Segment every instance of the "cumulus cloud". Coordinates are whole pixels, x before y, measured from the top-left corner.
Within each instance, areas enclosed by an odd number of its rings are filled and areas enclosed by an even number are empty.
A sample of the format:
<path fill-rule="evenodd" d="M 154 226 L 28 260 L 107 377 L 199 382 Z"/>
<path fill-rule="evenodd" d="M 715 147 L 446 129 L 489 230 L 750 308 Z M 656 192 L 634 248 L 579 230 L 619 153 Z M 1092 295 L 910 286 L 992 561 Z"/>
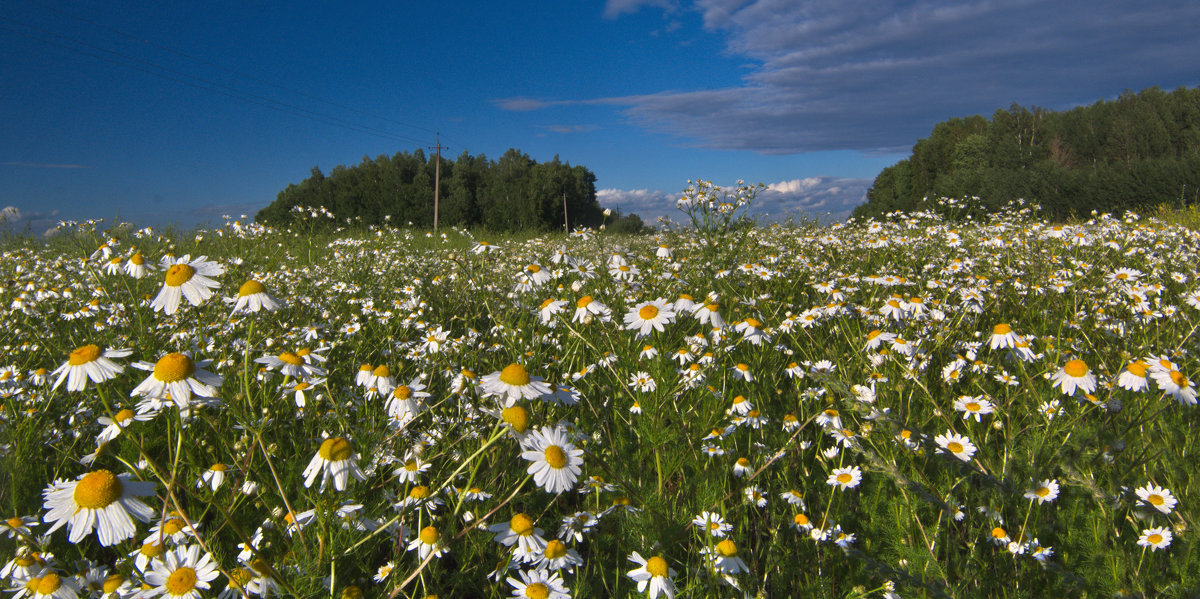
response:
<path fill-rule="evenodd" d="M 855 206 L 865 202 L 867 189 L 873 184 L 871 179 L 827 177 L 810 177 L 782 181 L 768 185 L 758 196 L 747 213 L 751 216 L 766 221 L 780 221 L 790 218 L 841 219 L 847 217 Z M 636 213 L 645 221 L 652 224 L 662 215 L 677 221 L 686 220 L 685 215 L 676 209 L 676 202 L 682 194 L 646 189 L 603 189 L 597 191 L 598 203 L 607 208 L 619 209 L 624 213 Z"/>
<path fill-rule="evenodd" d="M 775 0 L 694 0 L 689 8 L 701 14 L 704 30 L 723 37 L 727 52 L 755 61 L 739 85 L 711 89 L 598 99 L 620 105 L 631 120 L 645 128 L 693 140 L 697 146 L 778 154 L 842 149 L 891 152 L 906 149 L 936 123 L 954 116 L 986 115 L 1013 102 L 1062 109 L 1154 85 L 1170 88 L 1200 83 L 1195 67 L 1200 44 L 1194 25 L 1200 21 L 1200 2 L 1175 0 L 1156 3 L 1154 10 L 1117 0 L 1069 0 L 1051 3 L 1038 0 L 945 2 L 934 0 L 901 1 L 833 0 L 786 2 Z M 605 14 L 615 16 L 664 3 L 641 0 L 609 0 Z"/>
<path fill-rule="evenodd" d="M 53 228 L 57 223 L 58 211 L 42 212 L 23 210 L 16 206 L 7 206 L 0 210 L 0 229 L 11 231 L 41 232 Z"/>

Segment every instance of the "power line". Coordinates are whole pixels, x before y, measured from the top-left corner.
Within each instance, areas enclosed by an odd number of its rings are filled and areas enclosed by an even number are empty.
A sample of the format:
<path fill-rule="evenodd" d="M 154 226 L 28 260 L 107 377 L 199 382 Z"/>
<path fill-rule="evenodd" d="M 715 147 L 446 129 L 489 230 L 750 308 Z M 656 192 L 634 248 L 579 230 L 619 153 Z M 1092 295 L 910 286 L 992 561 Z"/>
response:
<path fill-rule="evenodd" d="M 339 117 L 308 109 L 196 76 L 146 60 L 105 48 L 74 38 L 49 31 L 27 23 L 16 22 L 16 24 L 71 43 L 116 57 L 112 58 L 86 51 L 81 48 L 35 35 L 26 30 L 0 24 L 0 28 L 50 45 L 59 47 L 93 58 L 174 81 L 194 86 L 208 91 L 296 116 L 358 132 L 419 145 L 422 141 L 377 128 L 359 124 Z"/>

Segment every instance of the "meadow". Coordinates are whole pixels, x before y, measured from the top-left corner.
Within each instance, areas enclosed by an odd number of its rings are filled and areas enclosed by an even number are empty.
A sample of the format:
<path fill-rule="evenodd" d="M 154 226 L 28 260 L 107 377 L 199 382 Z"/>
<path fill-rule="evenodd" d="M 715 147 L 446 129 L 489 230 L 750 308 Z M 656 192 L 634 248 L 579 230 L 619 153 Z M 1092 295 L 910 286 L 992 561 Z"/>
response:
<path fill-rule="evenodd" d="M 1105 214 L 1071 223 L 1047 223 L 1025 204 L 978 218 L 952 218 L 961 205 L 948 200 L 927 211 L 831 225 L 740 226 L 725 205 L 701 201 L 686 207 L 694 222 L 647 236 L 621 236 L 597 229 L 519 238 L 388 228 L 332 231 L 317 209 L 285 230 L 229 221 L 221 228 L 178 235 L 94 222 L 66 223 L 49 239 L 6 238 L 0 260 L 0 458 L 0 583 L 17 597 L 697 597 L 1156 597 L 1200 594 L 1200 546 L 1195 541 L 1197 331 L 1200 327 L 1200 233 L 1156 218 Z M 722 192 L 700 185 L 695 198 Z"/>

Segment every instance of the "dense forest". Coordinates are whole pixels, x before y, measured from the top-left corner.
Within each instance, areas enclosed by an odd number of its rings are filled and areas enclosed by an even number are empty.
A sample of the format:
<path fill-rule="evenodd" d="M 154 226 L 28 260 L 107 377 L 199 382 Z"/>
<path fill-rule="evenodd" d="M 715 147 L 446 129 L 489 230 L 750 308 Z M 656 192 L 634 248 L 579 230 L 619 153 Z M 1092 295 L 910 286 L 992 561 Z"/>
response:
<path fill-rule="evenodd" d="M 586 167 L 561 162 L 557 156 L 551 161 L 539 163 L 518 150 L 510 149 L 496 161 L 464 152 L 455 160 L 441 159 L 438 210 L 438 226 L 483 227 L 495 231 L 540 230 L 598 226 L 606 219 L 596 197 L 595 175 Z M 295 216 L 294 207 L 323 207 L 334 215 L 336 224 L 377 225 L 387 223 L 431 229 L 434 221 L 434 181 L 437 174 L 437 157 L 427 157 L 421 149 L 363 160 L 357 167 L 335 166 L 327 176 L 314 166 L 309 177 L 298 184 L 292 184 L 279 193 L 276 200 L 257 214 L 257 222 L 276 225 L 288 224 Z M 618 216 L 607 219 L 610 229 L 640 231 L 643 222 L 636 215 Z"/>
<path fill-rule="evenodd" d="M 995 111 L 990 120 L 982 116 L 954 119 L 937 124 L 928 138 L 917 141 L 910 157 L 883 170 L 867 193 L 868 202 L 855 209 L 854 216 L 859 218 L 921 207 L 923 198 L 978 196 L 981 210 L 994 209 L 1020 197 L 1040 204 L 1048 217 L 1057 218 L 1100 212 L 1144 211 L 1165 203 L 1194 204 L 1200 197 L 1200 89 L 1179 88 L 1170 93 L 1151 87 L 1139 93 L 1125 92 L 1119 98 L 1061 112 L 1017 106 Z"/>

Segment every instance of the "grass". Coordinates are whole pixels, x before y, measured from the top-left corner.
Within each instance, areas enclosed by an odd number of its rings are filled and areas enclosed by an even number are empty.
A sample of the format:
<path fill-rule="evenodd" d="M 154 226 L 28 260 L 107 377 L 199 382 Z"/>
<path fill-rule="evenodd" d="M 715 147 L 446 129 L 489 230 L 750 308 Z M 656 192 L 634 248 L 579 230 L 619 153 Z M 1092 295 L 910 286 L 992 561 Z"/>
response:
<path fill-rule="evenodd" d="M 9 239 L 3 257 L 2 398 L 0 508 L 11 521 L 0 546 L 9 587 L 56 574 L 83 587 L 117 574 L 134 593 L 149 577 L 134 558 L 146 543 L 197 547 L 220 567 L 206 594 L 262 594 L 272 585 L 293 596 L 466 597 L 638 595 L 631 555 L 663 558 L 678 597 L 726 596 L 736 589 L 753 596 L 882 597 L 1192 596 L 1200 590 L 1200 551 L 1196 543 L 1195 384 L 1199 235 L 1182 218 L 1110 218 L 1054 226 L 1021 209 L 984 222 L 950 223 L 929 212 L 849 225 L 735 228 L 634 237 L 605 234 L 487 237 L 493 251 L 476 252 L 481 236 L 388 229 L 333 233 L 240 226 L 173 236 L 85 223 L 42 242 Z M 45 490 L 102 469 L 152 483 L 155 495 L 142 498 L 156 515 L 128 538 L 104 547 L 95 531 L 69 543 L 70 524 L 47 536 Z M 117 258 L 205 257 L 223 269 L 214 296 L 169 315 L 151 308 L 164 282 L 163 267 L 141 279 L 106 272 L 102 244 Z M 176 351 L 222 379 L 212 400 L 193 399 L 186 414 L 172 403 L 130 396 L 152 367 Z M 43 376 L 85 345 L 131 350 L 118 376 L 73 392 Z M 566 434 L 553 447 L 581 451 L 581 470 L 566 492 L 549 492 L 528 472 L 532 463 L 560 458 L 536 432 Z M 489 373 L 521 383 L 515 364 L 553 391 L 510 402 L 488 394 Z M 229 299 L 251 278 L 287 305 L 278 311 L 234 314 Z M 362 471 L 343 486 L 306 484 L 305 470 L 324 447 L 324 457 Z M 497 541 L 488 527 L 523 529 L 520 513 L 540 530 L 528 556 Z M 625 327 L 626 317 L 657 298 L 664 329 L 641 336 Z M 96 452 L 102 422 L 141 405 L 145 414 Z M 287 376 L 257 360 L 271 355 L 288 363 L 306 355 L 322 370 Z M 1116 384 L 1137 358 L 1150 363 L 1141 392 Z M 1171 510 L 1156 510 L 1136 493 L 1161 487 L 1178 501 Z M 726 326 L 702 323 L 685 304 L 713 304 Z M 418 541 L 431 525 L 445 554 L 424 559 Z M 949 455 L 951 435 L 966 437 L 977 450 L 965 461 Z M 991 347 L 1007 325 L 1027 348 Z M 1066 369 L 1083 388 L 1069 394 L 1051 380 Z M 585 296 L 609 309 L 573 320 Z M 401 392 L 378 393 L 382 365 Z M 365 364 L 378 376 L 365 387 L 355 381 Z M 189 527 L 175 540 L 151 527 Z M 211 488 L 215 464 L 224 466 L 224 484 Z M 296 403 L 297 382 L 307 385 L 303 407 Z M 1158 550 L 1138 545 L 1157 533 Z"/>

